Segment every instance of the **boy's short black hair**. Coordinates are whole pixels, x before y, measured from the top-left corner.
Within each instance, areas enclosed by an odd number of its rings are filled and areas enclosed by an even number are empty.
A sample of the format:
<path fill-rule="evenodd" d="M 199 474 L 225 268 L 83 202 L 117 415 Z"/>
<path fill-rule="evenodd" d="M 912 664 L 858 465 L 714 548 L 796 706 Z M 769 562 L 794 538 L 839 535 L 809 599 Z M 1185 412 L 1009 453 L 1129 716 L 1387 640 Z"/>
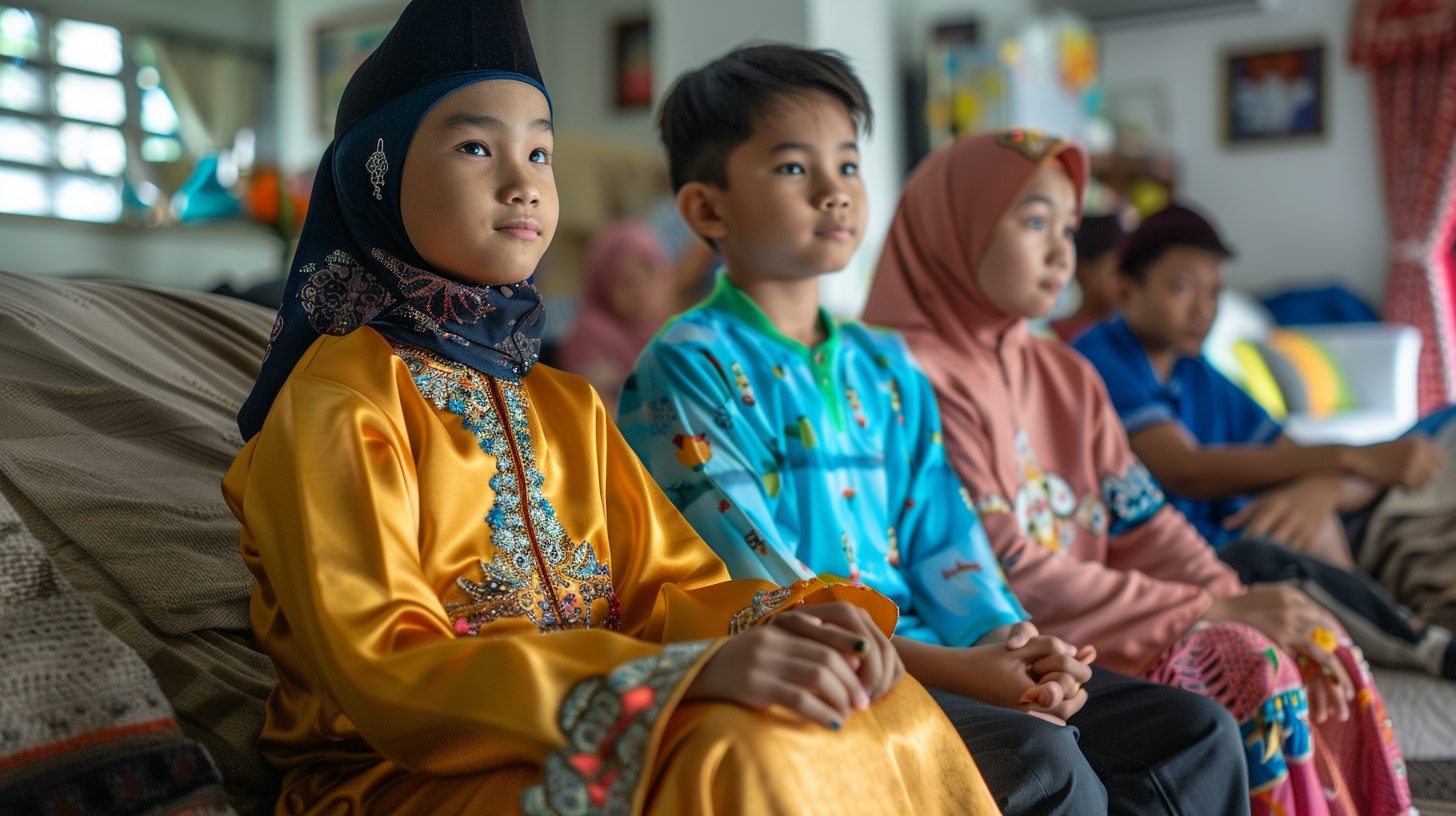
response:
<path fill-rule="evenodd" d="M 1113 213 L 1101 215 L 1088 215 L 1083 218 L 1077 230 L 1074 241 L 1078 260 L 1095 260 L 1118 250 L 1119 246 L 1128 234 L 1124 228 L 1120 214 Z"/>
<path fill-rule="evenodd" d="M 658 118 L 659 133 L 668 153 L 671 184 L 674 192 L 693 181 L 727 187 L 726 164 L 730 152 L 749 139 L 760 118 L 785 97 L 808 91 L 824 91 L 844 104 L 856 129 L 868 133 L 873 119 L 867 92 L 841 53 L 830 50 L 815 50 L 777 44 L 741 47 L 703 67 L 682 75 L 664 100 Z"/>
<path fill-rule="evenodd" d="M 1233 250 L 1225 243 L 1212 223 L 1199 213 L 1185 206 L 1173 205 L 1147 218 L 1123 243 L 1119 268 L 1121 273 L 1140 283 L 1145 283 L 1148 269 L 1172 246 L 1186 246 L 1207 250 L 1229 258 L 1234 255 Z"/>

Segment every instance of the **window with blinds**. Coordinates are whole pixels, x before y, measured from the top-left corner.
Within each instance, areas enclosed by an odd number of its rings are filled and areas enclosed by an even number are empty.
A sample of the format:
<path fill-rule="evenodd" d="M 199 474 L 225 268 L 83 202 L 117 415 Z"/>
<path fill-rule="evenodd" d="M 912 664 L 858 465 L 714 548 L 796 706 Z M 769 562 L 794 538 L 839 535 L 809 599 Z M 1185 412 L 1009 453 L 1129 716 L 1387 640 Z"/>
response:
<path fill-rule="evenodd" d="M 47 17 L 27 9 L 0 5 L 0 212 L 95 222 L 116 222 L 122 217 L 125 196 L 137 196 L 124 180 L 130 162 L 171 163 L 183 158 L 183 147 L 178 138 L 179 116 L 160 81 L 160 74 L 146 47 L 134 47 L 117 27 L 79 20 Z"/>

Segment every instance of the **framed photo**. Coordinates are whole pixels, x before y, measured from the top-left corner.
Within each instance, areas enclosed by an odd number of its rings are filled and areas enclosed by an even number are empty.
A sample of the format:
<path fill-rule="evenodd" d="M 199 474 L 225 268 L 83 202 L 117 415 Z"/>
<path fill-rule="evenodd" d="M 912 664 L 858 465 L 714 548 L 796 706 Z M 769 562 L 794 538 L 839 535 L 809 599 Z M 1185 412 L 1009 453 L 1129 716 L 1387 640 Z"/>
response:
<path fill-rule="evenodd" d="M 615 87 L 615 104 L 618 109 L 650 108 L 652 101 L 652 69 L 649 18 L 640 17 L 617 22 L 615 29 L 615 69 L 613 74 Z"/>
<path fill-rule="evenodd" d="M 397 20 L 404 7 L 404 3 L 392 2 L 385 5 L 370 8 L 329 20 L 319 25 L 316 36 L 318 124 L 323 134 L 332 134 L 340 101 L 348 82 L 356 70 L 384 39 Z"/>
<path fill-rule="evenodd" d="M 1265 143 L 1323 137 L 1325 130 L 1326 111 L 1325 50 L 1322 43 L 1301 46 L 1230 53 L 1225 57 L 1224 74 L 1225 140 L 1231 144 Z"/>

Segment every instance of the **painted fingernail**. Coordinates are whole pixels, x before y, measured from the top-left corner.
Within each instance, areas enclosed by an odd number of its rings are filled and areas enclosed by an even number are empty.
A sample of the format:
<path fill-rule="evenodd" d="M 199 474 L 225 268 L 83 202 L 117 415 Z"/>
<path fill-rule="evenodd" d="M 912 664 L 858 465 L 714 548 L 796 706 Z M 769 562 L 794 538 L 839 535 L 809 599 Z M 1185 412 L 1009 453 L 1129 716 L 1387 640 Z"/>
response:
<path fill-rule="evenodd" d="M 841 729 L 841 724 L 838 720 L 829 722 L 829 728 L 837 731 Z"/>
<path fill-rule="evenodd" d="M 867 643 L 863 640 L 857 640 L 853 647 L 853 651 L 859 654 L 863 654 L 867 652 Z"/>

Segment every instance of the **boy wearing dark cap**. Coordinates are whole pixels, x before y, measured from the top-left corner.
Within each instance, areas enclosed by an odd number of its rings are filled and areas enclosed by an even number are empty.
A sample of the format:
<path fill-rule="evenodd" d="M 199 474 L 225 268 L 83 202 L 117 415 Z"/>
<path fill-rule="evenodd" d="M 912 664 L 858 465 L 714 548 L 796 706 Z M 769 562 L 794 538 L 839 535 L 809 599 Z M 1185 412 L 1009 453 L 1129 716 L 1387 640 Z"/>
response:
<path fill-rule="evenodd" d="M 1200 350 L 1215 318 L 1226 262 L 1234 255 L 1212 224 L 1196 211 L 1177 204 L 1148 218 L 1126 241 L 1121 254 L 1117 303 L 1121 317 L 1087 331 L 1072 344 L 1098 368 L 1136 453 L 1166 490 L 1169 497 L 1247 583 L 1293 577 L 1314 582 L 1325 591 L 1313 595 L 1332 609 L 1371 659 L 1420 668 L 1435 674 L 1456 670 L 1446 630 L 1413 621 L 1368 579 L 1349 571 L 1354 566 L 1339 514 L 1363 508 L 1388 486 L 1424 484 L 1440 470 L 1445 456 L 1421 434 L 1367 447 L 1332 445 L 1304 447 L 1292 441 L 1260 405 L 1210 364 Z"/>

